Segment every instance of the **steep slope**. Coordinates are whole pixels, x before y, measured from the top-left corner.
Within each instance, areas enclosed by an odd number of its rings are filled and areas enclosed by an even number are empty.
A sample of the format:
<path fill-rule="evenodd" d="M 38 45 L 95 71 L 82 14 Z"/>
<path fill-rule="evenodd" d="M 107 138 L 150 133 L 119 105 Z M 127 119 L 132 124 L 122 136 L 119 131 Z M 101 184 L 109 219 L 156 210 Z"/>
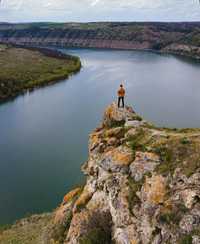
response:
<path fill-rule="evenodd" d="M 7 43 L 11 43 L 25 45 L 53 45 L 67 47 L 81 47 L 104 48 L 127 49 L 141 49 L 139 50 L 149 49 L 166 52 L 175 53 L 183 55 L 191 56 L 196 58 L 200 57 L 200 22 L 182 23 L 137 22 L 98 22 L 96 23 L 65 23 L 61 24 L 45 23 L 19 24 L 0 24 L 0 42 Z"/>
<path fill-rule="evenodd" d="M 106 108 L 102 124 L 90 135 L 89 144 L 89 157 L 87 162 L 82 166 L 82 170 L 86 176 L 86 184 L 82 187 L 74 189 L 65 196 L 61 205 L 53 212 L 52 219 L 42 231 L 43 241 L 37 243 L 94 244 L 116 243 L 121 244 L 147 244 L 151 243 L 156 244 L 172 243 L 182 244 L 186 243 L 199 244 L 200 240 L 200 129 L 171 129 L 157 128 L 141 118 L 128 106 L 124 109 L 118 109 L 115 102 Z M 6 231 L 2 235 L 6 241 Z"/>

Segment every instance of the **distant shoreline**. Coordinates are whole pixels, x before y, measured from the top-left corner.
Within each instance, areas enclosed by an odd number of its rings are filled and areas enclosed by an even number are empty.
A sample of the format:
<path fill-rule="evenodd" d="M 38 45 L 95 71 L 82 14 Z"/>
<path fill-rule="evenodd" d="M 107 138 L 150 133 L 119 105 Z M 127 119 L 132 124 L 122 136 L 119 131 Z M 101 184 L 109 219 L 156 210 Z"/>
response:
<path fill-rule="evenodd" d="M 161 54 L 169 54 L 192 59 L 198 61 L 200 61 L 200 53 L 199 54 L 193 53 L 191 53 L 187 51 L 175 49 L 159 49 L 161 50 L 150 48 L 143 48 L 117 47 L 103 47 L 93 46 L 95 47 L 89 46 L 75 46 L 71 45 L 71 46 L 56 45 L 52 45 L 46 46 L 46 44 L 35 45 L 23 44 L 18 44 L 6 42 L 1 42 L 0 40 L 0 44 L 10 45 L 14 46 L 18 48 L 23 48 L 35 51 L 39 51 L 45 55 L 51 57 L 55 57 L 61 59 L 70 58 L 70 55 L 65 54 L 57 49 L 58 48 L 68 49 L 72 48 L 79 49 L 89 49 L 106 50 L 110 50 L 139 51 L 144 51 L 156 53 Z M 185 48 L 189 47 L 186 45 L 184 45 L 184 49 Z M 200 47 L 199 50 L 200 51 Z"/>
<path fill-rule="evenodd" d="M 141 49 L 133 48 L 108 48 L 102 47 L 104 48 L 98 47 L 82 47 L 68 46 L 66 47 L 58 45 L 58 46 L 53 45 L 48 47 L 44 46 L 19 45 L 11 44 L 17 47 L 20 47 L 32 50 L 38 50 L 45 53 L 45 51 L 49 51 L 56 54 L 57 52 L 60 56 L 61 53 L 61 56 L 57 58 L 62 58 L 62 54 L 65 58 L 66 54 L 65 54 L 61 51 L 57 50 L 58 48 L 65 49 L 87 49 L 106 50 L 133 51 L 143 51 L 155 53 L 160 54 L 165 54 L 174 55 L 178 57 L 189 58 L 195 61 L 200 61 L 200 56 L 194 55 L 187 53 L 182 53 L 177 51 L 169 50 L 159 50 L 148 48 Z M 48 52 L 45 54 L 48 55 Z M 68 54 L 67 56 L 69 56 Z"/>
<path fill-rule="evenodd" d="M 13 78 L 12 74 L 13 70 L 11 72 L 12 75 L 10 77 L 2 72 L 0 72 L 0 103 L 11 100 L 18 96 L 27 92 L 28 91 L 33 91 L 34 89 L 50 85 L 67 78 L 71 75 L 76 73 L 80 71 L 81 67 L 81 63 L 79 58 L 71 55 L 65 54 L 59 51 L 44 47 L 38 47 L 19 45 L 14 45 L 1 43 L 7 45 L 7 50 L 12 49 L 19 52 L 23 50 L 27 50 L 26 52 L 26 58 L 28 57 L 27 52 L 30 52 L 30 56 L 34 54 L 37 61 L 37 53 L 40 53 L 40 59 L 44 58 L 45 59 L 43 63 L 48 62 L 52 67 L 54 61 L 56 60 L 59 62 L 55 63 L 55 67 L 49 68 L 47 63 L 43 74 L 42 68 L 37 70 L 37 68 L 33 70 L 32 74 L 29 68 L 29 66 L 27 71 L 31 79 L 27 79 L 23 83 L 20 76 L 24 76 L 27 74 L 20 74 L 21 69 L 20 64 L 16 66 L 16 71 L 19 67 L 19 73 L 16 72 L 19 78 Z M 21 65 L 25 65 L 26 70 L 25 60 L 24 59 Z M 36 61 L 31 64 L 34 65 L 38 65 Z M 38 77 L 34 74 L 38 72 Z M 3 62 L 5 60 L 2 58 Z M 55 71 L 50 69 L 55 69 Z M 1 52 L 0 55 L 1 58 Z"/>

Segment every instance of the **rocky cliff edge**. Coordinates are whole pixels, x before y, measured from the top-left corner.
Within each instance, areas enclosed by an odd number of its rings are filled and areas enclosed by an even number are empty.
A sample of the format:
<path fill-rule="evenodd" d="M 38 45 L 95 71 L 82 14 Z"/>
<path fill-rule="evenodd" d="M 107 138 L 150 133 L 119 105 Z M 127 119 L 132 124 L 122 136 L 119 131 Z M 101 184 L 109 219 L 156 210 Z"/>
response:
<path fill-rule="evenodd" d="M 86 183 L 83 187 L 77 188 L 65 195 L 62 204 L 57 209 L 45 229 L 41 243 L 90 244 L 105 244 L 109 243 L 126 244 L 151 244 L 173 243 L 182 244 L 186 243 L 199 244 L 200 240 L 200 129 L 172 129 L 158 128 L 140 118 L 131 107 L 120 108 L 114 103 L 106 108 L 102 124 L 89 135 L 89 157 L 87 162 L 83 164 L 82 170 L 86 176 Z"/>
<path fill-rule="evenodd" d="M 72 244 L 81 243 L 91 243 L 144 244 L 151 243 L 155 244 L 164 243 L 200 243 L 200 131 L 189 129 L 182 130 L 160 129 L 146 122 L 135 113 L 132 108 L 127 106 L 123 109 L 118 109 L 115 102 L 106 108 L 101 126 L 89 135 L 89 159 L 81 168 L 87 178 L 85 186 L 72 191 L 65 196 L 63 202 L 56 212 L 54 221 L 55 229 L 65 225 L 63 236 L 63 242 Z"/>

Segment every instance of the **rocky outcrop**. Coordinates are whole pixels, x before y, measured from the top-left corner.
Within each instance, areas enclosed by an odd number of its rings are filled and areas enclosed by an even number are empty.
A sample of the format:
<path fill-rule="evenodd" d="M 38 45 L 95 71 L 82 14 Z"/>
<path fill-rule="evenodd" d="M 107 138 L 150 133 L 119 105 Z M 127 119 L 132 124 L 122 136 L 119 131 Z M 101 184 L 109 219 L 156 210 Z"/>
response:
<path fill-rule="evenodd" d="M 162 49 L 162 52 L 167 53 L 172 53 L 177 54 L 182 56 L 186 56 L 193 57 L 197 59 L 200 59 L 200 47 L 192 45 L 180 44 L 172 44 L 170 45 L 169 45 Z"/>
<path fill-rule="evenodd" d="M 114 103 L 106 108 L 102 122 L 98 128 L 90 134 L 89 143 L 89 158 L 82 166 L 82 170 L 86 177 L 86 184 L 73 190 L 65 195 L 61 204 L 49 218 L 48 224 L 46 217 L 39 218 L 38 223 L 34 224 L 39 236 L 34 231 L 34 239 L 38 242 L 31 242 L 32 232 L 28 239 L 24 239 L 24 233 L 28 234 L 27 230 L 31 228 L 34 218 L 30 218 L 30 223 L 25 231 L 27 220 L 20 220 L 23 236 L 14 240 L 20 243 L 55 244 L 59 243 L 72 244 L 108 244 L 112 243 L 121 244 L 165 244 L 169 243 L 176 244 L 200 244 L 200 238 L 200 129 L 164 129 L 158 128 L 147 122 L 137 115 L 131 107 L 120 108 Z M 0 234 L 0 241 L 4 239 L 4 243 L 12 243 L 5 240 L 12 240 L 21 229 L 17 226 Z"/>
<path fill-rule="evenodd" d="M 68 244 L 89 243 L 146 244 L 151 243 L 155 244 L 174 243 L 200 243 L 200 153 L 200 130 L 174 130 L 157 128 L 142 119 L 134 112 L 132 108 L 127 106 L 123 109 L 119 108 L 113 102 L 105 111 L 102 123 L 90 136 L 89 143 L 89 159 L 81 168 L 87 178 L 86 185 L 81 189 L 76 189 L 65 196 L 62 204 L 56 212 L 55 226 L 64 225 L 65 229 L 63 243 Z M 57 242 L 56 238 L 51 238 L 52 243 Z"/>

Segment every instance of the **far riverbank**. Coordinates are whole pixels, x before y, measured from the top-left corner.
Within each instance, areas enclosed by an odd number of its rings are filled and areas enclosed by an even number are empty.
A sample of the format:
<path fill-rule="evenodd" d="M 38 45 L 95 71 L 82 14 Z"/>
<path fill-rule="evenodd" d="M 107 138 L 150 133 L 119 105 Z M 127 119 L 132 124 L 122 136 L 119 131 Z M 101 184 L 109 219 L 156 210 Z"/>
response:
<path fill-rule="evenodd" d="M 0 47 L 0 58 L 1 62 L 0 79 L 0 102 L 13 98 L 20 94 L 24 93 L 29 90 L 30 91 L 36 88 L 52 84 L 59 81 L 67 78 L 71 75 L 81 70 L 81 62 L 79 58 L 71 55 L 65 54 L 57 50 L 53 50 L 48 48 L 16 46 L 4 45 L 3 43 Z"/>

